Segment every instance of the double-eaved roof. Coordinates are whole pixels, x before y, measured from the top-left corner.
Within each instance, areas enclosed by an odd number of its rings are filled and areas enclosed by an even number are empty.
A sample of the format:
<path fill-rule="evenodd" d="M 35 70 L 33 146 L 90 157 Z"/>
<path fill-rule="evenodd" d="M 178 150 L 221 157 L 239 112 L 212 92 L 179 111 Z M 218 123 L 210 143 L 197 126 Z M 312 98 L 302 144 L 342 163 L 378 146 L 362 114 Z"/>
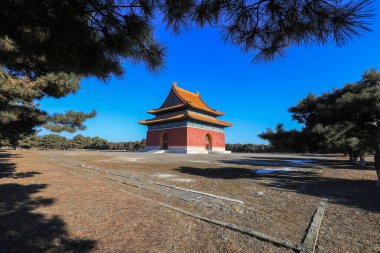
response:
<path fill-rule="evenodd" d="M 177 121 L 189 118 L 198 121 L 209 123 L 223 127 L 233 126 L 232 124 L 215 118 L 224 114 L 225 113 L 216 110 L 207 105 L 200 96 L 199 92 L 195 93 L 186 90 L 177 86 L 176 83 L 173 83 L 171 90 L 169 94 L 162 105 L 157 109 L 149 110 L 148 113 L 156 115 L 156 118 L 145 120 L 139 121 L 140 124 L 147 125 L 152 125 L 167 122 Z M 198 112 L 202 114 L 196 113 Z"/>

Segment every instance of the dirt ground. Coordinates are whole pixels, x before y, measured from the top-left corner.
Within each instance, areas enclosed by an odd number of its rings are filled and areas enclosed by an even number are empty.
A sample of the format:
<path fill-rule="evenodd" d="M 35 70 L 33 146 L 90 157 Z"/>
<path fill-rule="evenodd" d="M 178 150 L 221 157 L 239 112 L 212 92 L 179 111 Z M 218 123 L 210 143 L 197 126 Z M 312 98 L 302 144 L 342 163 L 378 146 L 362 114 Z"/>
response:
<path fill-rule="evenodd" d="M 376 187 L 376 173 L 371 167 L 371 158 L 368 168 L 351 167 L 345 157 L 314 155 L 253 154 L 208 155 L 156 154 L 144 153 L 85 151 L 0 151 L 0 252 L 297 252 L 302 247 L 317 209 L 322 199 L 328 200 L 321 224 L 315 252 L 380 252 L 380 189 Z M 287 245 L 278 244 L 269 238 L 275 238 Z"/>

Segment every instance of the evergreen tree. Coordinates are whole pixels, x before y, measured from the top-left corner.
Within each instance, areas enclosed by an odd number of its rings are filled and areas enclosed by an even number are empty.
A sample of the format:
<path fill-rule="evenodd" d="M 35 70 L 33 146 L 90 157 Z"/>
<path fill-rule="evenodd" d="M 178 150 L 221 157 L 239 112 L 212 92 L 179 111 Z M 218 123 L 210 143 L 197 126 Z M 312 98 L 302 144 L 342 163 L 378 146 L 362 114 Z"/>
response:
<path fill-rule="evenodd" d="M 316 152 L 325 153 L 332 150 L 327 148 L 324 140 L 323 135 L 304 129 L 300 131 L 294 129 L 288 131 L 283 128 L 283 124 L 278 124 L 275 130 L 269 129 L 262 133 L 257 136 L 269 142 L 274 151 L 279 152 L 286 152 L 290 153 L 295 152 Z"/>
<path fill-rule="evenodd" d="M 370 152 L 373 150 L 368 137 L 369 137 L 365 129 L 361 129 L 357 127 L 352 123 L 348 122 L 342 122 L 332 125 L 326 125 L 318 124 L 314 127 L 312 131 L 318 133 L 324 141 L 326 149 L 347 154 L 349 157 L 351 162 L 355 164 L 357 163 L 357 158 L 360 157 L 361 161 L 361 165 L 365 166 L 365 156 L 366 152 Z"/>
<path fill-rule="evenodd" d="M 32 134 L 32 135 L 27 136 L 19 141 L 19 146 L 26 149 L 35 148 L 40 146 L 40 139 L 36 134 Z"/>
<path fill-rule="evenodd" d="M 348 40 L 369 30 L 368 22 L 372 15 L 370 0 L 353 1 L 335 0 L 305 0 L 285 1 L 263 0 L 242 1 L 224 0 L 124 0 L 46 0 L 42 1 L 20 0 L 5 0 L 1 2 L 0 17 L 0 138 L 8 140 L 13 146 L 17 146 L 20 139 L 34 132 L 37 126 L 44 126 L 53 131 L 74 131 L 78 129 L 84 129 L 83 122 L 88 118 L 94 117 L 94 112 L 87 113 L 70 111 L 64 114 L 50 115 L 39 108 L 38 101 L 46 97 L 60 98 L 76 91 L 79 87 L 79 80 L 84 77 L 93 76 L 104 79 L 113 75 L 120 76 L 123 72 L 121 64 L 122 59 L 145 63 L 150 70 L 156 71 L 164 64 L 165 47 L 155 39 L 153 24 L 157 17 L 161 17 L 168 28 L 175 32 L 193 25 L 201 26 L 212 25 L 219 27 L 223 32 L 227 41 L 240 46 L 247 52 L 256 52 L 256 59 L 268 60 L 285 53 L 286 48 L 304 43 L 326 44 L 331 39 L 339 46 L 345 44 Z"/>
<path fill-rule="evenodd" d="M 99 137 L 95 137 L 91 138 L 91 143 L 90 148 L 93 149 L 106 149 L 108 148 L 107 143 L 108 143 L 107 140 L 104 139 Z"/>
<path fill-rule="evenodd" d="M 60 98 L 76 91 L 79 87 L 79 78 L 71 74 L 60 73 L 39 77 L 34 80 L 27 77 L 17 77 L 0 68 L 0 139 L 8 140 L 11 145 L 16 148 L 20 140 L 31 134 L 35 133 L 36 127 L 41 125 L 54 132 L 60 132 L 64 131 L 73 132 L 85 129 L 83 122 L 87 119 L 95 116 L 95 111 L 89 113 L 69 111 L 63 114 L 56 114 L 50 115 L 39 108 L 39 101 L 46 97 Z"/>
<path fill-rule="evenodd" d="M 370 0 L 324 0 L 300 0 L 286 1 L 264 0 L 241 1 L 231 0 L 122 0 L 47 0 L 41 1 L 19 0 L 3 0 L 0 10 L 0 63 L 9 71 L 30 77 L 39 76 L 57 72 L 72 73 L 81 76 L 94 76 L 105 78 L 111 74 L 120 75 L 123 71 L 120 59 L 125 58 L 132 61 L 143 62 L 151 69 L 155 70 L 163 65 L 165 50 L 162 44 L 158 42 L 154 34 L 153 23 L 160 16 L 167 28 L 175 32 L 194 26 L 212 25 L 221 29 L 227 41 L 240 46 L 247 52 L 256 51 L 258 59 L 271 59 L 276 56 L 282 55 L 287 47 L 304 43 L 314 43 L 327 44 L 330 38 L 340 46 L 353 37 L 369 30 L 368 23 L 373 15 Z"/>
<path fill-rule="evenodd" d="M 39 145 L 44 148 L 47 149 L 66 149 L 70 148 L 72 143 L 66 138 L 62 136 L 55 134 L 50 134 L 43 136 L 40 140 L 40 141 Z"/>
<path fill-rule="evenodd" d="M 345 85 L 343 88 L 333 90 L 318 97 L 314 95 L 310 95 L 306 98 L 302 100 L 295 106 L 289 109 L 293 114 L 293 118 L 299 122 L 305 124 L 306 129 L 314 129 L 318 131 L 324 127 L 324 132 L 328 133 L 330 140 L 340 140 L 335 142 L 339 145 L 346 145 L 354 152 L 360 155 L 369 150 L 375 151 L 375 166 L 379 180 L 378 184 L 380 187 L 380 72 L 373 69 L 364 73 L 362 79 L 355 83 Z"/>
<path fill-rule="evenodd" d="M 92 141 L 90 137 L 86 137 L 80 134 L 73 137 L 73 139 L 74 147 L 80 149 L 86 148 L 90 148 Z"/>

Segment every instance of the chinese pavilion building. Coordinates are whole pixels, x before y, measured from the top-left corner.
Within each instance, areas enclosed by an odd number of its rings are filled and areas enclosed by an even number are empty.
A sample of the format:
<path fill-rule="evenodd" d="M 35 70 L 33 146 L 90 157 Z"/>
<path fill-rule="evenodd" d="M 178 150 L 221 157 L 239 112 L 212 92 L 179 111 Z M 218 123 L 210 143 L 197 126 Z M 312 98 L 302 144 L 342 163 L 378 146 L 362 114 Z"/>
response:
<path fill-rule="evenodd" d="M 232 126 L 232 124 L 216 118 L 225 114 L 224 113 L 213 109 L 206 104 L 202 99 L 199 93 L 193 93 L 177 86 L 174 82 L 167 97 L 162 105 L 158 109 L 150 110 L 147 112 L 156 116 L 154 118 L 140 121 L 139 124 L 148 125 L 145 150 L 150 151 L 154 150 L 162 152 L 196 153 L 225 152 L 225 139 L 224 128 Z"/>

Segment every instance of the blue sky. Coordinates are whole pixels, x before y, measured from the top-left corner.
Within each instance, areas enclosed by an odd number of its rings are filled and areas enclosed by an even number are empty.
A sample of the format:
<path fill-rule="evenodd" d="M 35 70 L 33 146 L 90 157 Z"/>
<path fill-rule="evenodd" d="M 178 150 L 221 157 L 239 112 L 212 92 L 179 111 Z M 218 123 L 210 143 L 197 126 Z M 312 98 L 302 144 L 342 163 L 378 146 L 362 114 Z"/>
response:
<path fill-rule="evenodd" d="M 177 81 L 179 86 L 194 92 L 199 90 L 203 99 L 212 107 L 226 113 L 221 119 L 231 122 L 235 125 L 226 129 L 226 141 L 230 143 L 264 143 L 256 136 L 267 128 L 274 128 L 278 122 L 283 122 L 286 129 L 301 127 L 291 117 L 287 110 L 310 92 L 318 94 L 342 86 L 346 83 L 359 80 L 364 71 L 374 67 L 380 70 L 380 20 L 377 15 L 371 27 L 373 31 L 351 42 L 342 48 L 338 48 L 333 44 L 322 47 L 314 45 L 288 48 L 285 58 L 279 58 L 272 62 L 252 63 L 253 54 L 244 54 L 239 48 L 223 42 L 220 32 L 215 28 L 193 29 L 178 36 L 166 30 L 161 26 L 157 26 L 157 38 L 167 46 L 166 66 L 155 75 L 151 73 L 141 64 L 133 64 L 124 60 L 125 75 L 121 78 L 112 78 L 105 83 L 93 78 L 83 79 L 81 90 L 62 99 L 46 99 L 41 102 L 41 107 L 48 112 L 63 112 L 71 109 L 83 111 L 97 110 L 96 118 L 86 121 L 87 129 L 76 133 L 91 136 L 98 136 L 113 141 L 126 141 L 144 139 L 147 127 L 137 124 L 138 120 L 149 118 L 147 110 L 159 107 L 170 90 L 173 81 Z M 42 130 L 40 134 L 47 134 L 47 130 Z M 74 136 L 70 134 L 62 134 L 67 137 Z"/>

